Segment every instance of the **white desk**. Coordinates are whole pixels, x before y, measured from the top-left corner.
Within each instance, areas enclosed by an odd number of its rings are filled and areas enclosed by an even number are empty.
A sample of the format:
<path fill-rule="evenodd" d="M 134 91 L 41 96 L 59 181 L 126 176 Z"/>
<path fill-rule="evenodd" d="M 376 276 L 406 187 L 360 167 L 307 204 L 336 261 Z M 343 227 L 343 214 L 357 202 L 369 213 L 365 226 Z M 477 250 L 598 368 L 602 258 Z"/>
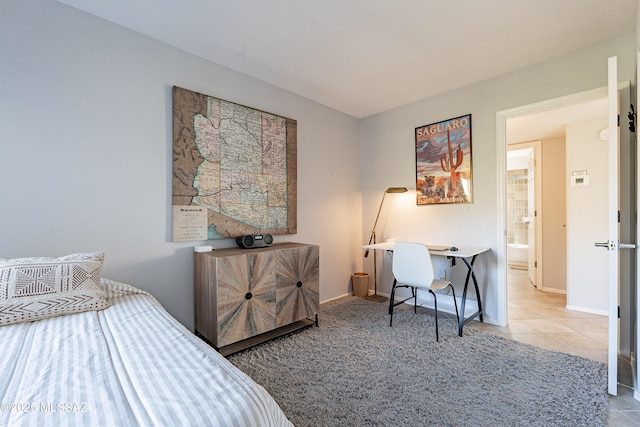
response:
<path fill-rule="evenodd" d="M 481 298 L 475 274 L 473 270 L 473 265 L 476 259 L 477 255 L 488 252 L 491 248 L 474 246 L 459 246 L 457 251 L 445 250 L 436 250 L 430 249 L 429 251 L 432 256 L 444 256 L 451 260 L 452 265 L 455 265 L 457 259 L 461 259 L 467 267 L 467 273 L 461 303 L 459 322 L 459 336 L 463 335 L 463 326 L 478 316 L 481 322 L 483 321 L 483 312 Z M 470 277 L 473 281 L 476 294 L 478 307 L 478 311 L 466 318 L 464 316 L 467 293 Z M 395 243 L 386 242 L 362 246 L 364 249 L 381 250 L 389 252 L 393 252 Z M 427 247 L 431 246 L 427 244 Z"/>

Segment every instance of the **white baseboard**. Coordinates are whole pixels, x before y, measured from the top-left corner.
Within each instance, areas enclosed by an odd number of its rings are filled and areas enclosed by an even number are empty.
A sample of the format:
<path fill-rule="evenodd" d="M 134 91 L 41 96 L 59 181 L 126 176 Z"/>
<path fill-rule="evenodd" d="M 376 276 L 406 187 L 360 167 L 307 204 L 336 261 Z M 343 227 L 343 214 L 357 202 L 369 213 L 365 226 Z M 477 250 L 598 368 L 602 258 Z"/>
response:
<path fill-rule="evenodd" d="M 563 294 L 567 294 L 567 291 L 562 289 L 561 289 L 546 287 L 543 286 L 539 288 L 540 291 L 554 293 Z"/>
<path fill-rule="evenodd" d="M 452 295 L 438 293 L 438 311 L 455 314 L 455 309 Z M 422 307 L 434 309 L 434 301 L 433 296 L 426 291 L 419 291 L 418 298 L 418 305 Z M 467 316 L 474 313 L 478 310 L 477 300 L 467 298 L 465 309 Z M 322 300 L 320 303 L 325 303 L 342 298 L 346 296 L 353 296 L 353 292 L 349 292 L 329 299 Z M 458 306 L 458 310 L 461 310 L 461 297 L 456 296 L 456 301 Z M 498 324 L 490 319 L 487 319 L 485 314 L 484 322 L 492 324 Z M 377 292 L 378 295 L 390 298 L 390 294 L 381 292 Z M 398 301 L 406 298 L 396 294 L 396 300 Z M 412 299 L 404 303 L 408 305 L 413 305 L 413 299 Z M 370 290 L 369 295 L 374 294 Z"/>
<path fill-rule="evenodd" d="M 608 313 L 607 311 L 591 309 L 591 308 L 577 306 L 571 305 L 566 305 L 565 308 L 569 310 L 584 312 L 589 313 L 606 316 L 608 317 Z"/>
<path fill-rule="evenodd" d="M 446 313 L 455 314 L 455 308 L 452 295 L 440 294 L 438 293 L 437 297 L 438 305 L 438 310 Z M 434 309 L 434 300 L 433 296 L 424 291 L 420 291 L 418 295 L 418 301 L 417 303 L 419 306 Z M 465 311 L 468 315 L 477 312 L 478 308 L 477 300 L 467 298 L 466 302 Z M 456 295 L 456 299 L 458 310 L 461 310 L 461 298 Z M 409 305 L 413 305 L 413 299 L 404 303 Z M 400 300 L 404 298 L 396 298 Z"/>
<path fill-rule="evenodd" d="M 452 295 L 438 293 L 438 309 L 443 312 L 455 314 L 455 309 Z M 422 307 L 433 309 L 434 305 L 433 297 L 425 291 L 420 291 L 418 298 L 418 305 Z M 478 311 L 477 301 L 473 299 L 468 298 L 466 302 L 465 311 L 468 316 Z M 500 326 L 495 319 L 488 318 L 485 312 L 484 314 L 484 323 Z M 341 298 L 348 295 L 354 295 L 350 291 L 349 293 L 323 301 L 321 302 L 326 302 Z M 461 297 L 457 296 L 456 301 L 458 306 L 458 310 L 461 310 Z M 381 292 L 378 292 L 378 295 L 390 298 L 390 294 Z M 404 303 L 408 305 L 413 305 L 413 301 L 412 299 Z M 400 296 L 396 295 L 396 300 L 402 300 Z M 477 317 L 473 320 L 479 322 L 479 318 Z M 374 294 L 370 289 L 369 294 L 370 295 Z"/>
<path fill-rule="evenodd" d="M 331 298 L 320 301 L 320 304 L 326 303 L 332 301 L 342 298 L 346 296 L 353 296 L 353 292 L 348 292 L 341 295 Z"/>

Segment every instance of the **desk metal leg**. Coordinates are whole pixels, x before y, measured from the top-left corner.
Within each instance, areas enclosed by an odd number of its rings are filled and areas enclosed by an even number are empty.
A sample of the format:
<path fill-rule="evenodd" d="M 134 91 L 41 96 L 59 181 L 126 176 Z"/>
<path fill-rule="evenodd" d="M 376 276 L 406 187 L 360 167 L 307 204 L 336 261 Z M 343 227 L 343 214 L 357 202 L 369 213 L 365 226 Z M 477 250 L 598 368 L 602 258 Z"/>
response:
<path fill-rule="evenodd" d="M 473 271 L 473 265 L 477 256 L 475 254 L 472 258 L 470 264 L 465 258 L 461 258 L 467 267 L 468 269 L 463 292 L 461 304 L 461 308 L 459 318 L 459 336 L 462 337 L 463 333 L 463 325 L 473 320 L 474 318 L 479 316 L 482 323 L 483 319 L 483 313 L 481 299 L 476 277 Z M 478 306 L 478 311 L 465 319 L 464 317 L 467 293 L 470 277 L 473 281 L 475 288 Z"/>

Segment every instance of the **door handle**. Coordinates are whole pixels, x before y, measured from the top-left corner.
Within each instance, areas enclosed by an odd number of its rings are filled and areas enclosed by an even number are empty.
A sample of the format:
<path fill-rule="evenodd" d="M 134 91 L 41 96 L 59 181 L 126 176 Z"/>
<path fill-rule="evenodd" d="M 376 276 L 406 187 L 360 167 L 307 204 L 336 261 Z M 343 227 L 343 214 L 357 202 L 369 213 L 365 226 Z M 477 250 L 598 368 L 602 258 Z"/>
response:
<path fill-rule="evenodd" d="M 608 242 L 600 242 L 594 243 L 595 247 L 601 247 L 606 248 L 609 250 L 632 249 L 636 249 L 636 245 L 631 243 L 623 243 L 611 241 L 606 241 Z"/>

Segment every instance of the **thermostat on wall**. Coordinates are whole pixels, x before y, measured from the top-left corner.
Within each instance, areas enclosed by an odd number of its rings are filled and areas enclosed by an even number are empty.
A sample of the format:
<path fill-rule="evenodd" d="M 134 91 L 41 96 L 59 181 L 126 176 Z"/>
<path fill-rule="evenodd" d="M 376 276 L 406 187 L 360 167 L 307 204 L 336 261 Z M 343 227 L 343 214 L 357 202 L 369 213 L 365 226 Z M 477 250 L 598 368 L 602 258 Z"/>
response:
<path fill-rule="evenodd" d="M 577 171 L 572 171 L 571 176 L 571 185 L 572 187 L 579 186 L 589 186 L 589 175 L 588 175 L 586 170 L 581 170 Z"/>

